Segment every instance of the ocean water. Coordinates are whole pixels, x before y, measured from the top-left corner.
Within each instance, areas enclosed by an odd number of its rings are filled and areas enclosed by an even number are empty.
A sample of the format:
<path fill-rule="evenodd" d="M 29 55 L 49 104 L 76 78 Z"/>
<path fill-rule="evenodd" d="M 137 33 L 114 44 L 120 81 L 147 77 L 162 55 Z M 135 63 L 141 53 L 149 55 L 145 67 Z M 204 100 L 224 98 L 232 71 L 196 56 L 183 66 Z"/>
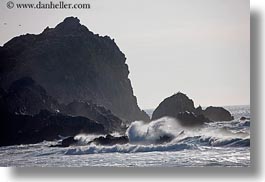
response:
<path fill-rule="evenodd" d="M 81 134 L 75 137 L 79 140 L 79 145 L 66 148 L 52 148 L 48 146 L 58 143 L 58 141 L 49 142 L 45 141 L 37 144 L 23 145 L 0 147 L 0 166 L 17 166 L 22 167 L 43 166 L 75 167 L 90 166 L 106 166 L 129 167 L 182 167 L 180 166 L 191 167 L 216 166 L 223 167 L 248 167 L 251 165 L 250 158 L 250 120 L 240 121 L 241 116 L 250 117 L 250 106 L 230 106 L 225 108 L 231 112 L 235 119 L 229 122 L 216 122 L 203 125 L 205 126 L 194 128 L 185 128 L 180 126 L 177 121 L 172 118 L 165 117 L 147 124 L 137 121 L 131 124 L 126 133 L 131 143 L 124 145 L 104 146 L 86 145 L 86 143 L 97 136 Z M 155 141 L 165 135 L 173 136 L 174 139 L 170 142 L 165 144 L 155 144 Z"/>

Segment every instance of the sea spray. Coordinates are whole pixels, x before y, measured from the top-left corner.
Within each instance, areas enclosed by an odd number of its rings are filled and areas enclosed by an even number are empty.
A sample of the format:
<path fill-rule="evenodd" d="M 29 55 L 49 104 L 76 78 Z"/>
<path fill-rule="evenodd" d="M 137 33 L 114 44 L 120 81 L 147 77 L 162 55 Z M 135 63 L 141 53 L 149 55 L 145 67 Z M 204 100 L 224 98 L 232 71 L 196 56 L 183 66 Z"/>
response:
<path fill-rule="evenodd" d="M 182 130 L 180 126 L 176 120 L 172 118 L 168 117 L 164 117 L 157 120 L 155 120 L 149 123 L 146 123 L 142 121 L 136 121 L 132 123 L 129 127 L 126 132 L 127 137 L 128 136 L 130 143 L 152 144 L 153 144 L 157 141 L 162 137 L 167 136 L 173 138 L 175 138 Z"/>
<path fill-rule="evenodd" d="M 184 127 L 180 125 L 176 119 L 168 117 L 164 117 L 147 123 L 140 121 L 135 121 L 127 128 L 126 134 L 129 139 L 129 143 L 122 145 L 117 144 L 110 146 L 105 146 L 92 144 L 87 146 L 77 147 L 72 147 L 65 151 L 65 155 L 99 154 L 100 153 L 128 153 L 151 152 L 159 152 L 163 151 L 170 152 L 186 150 L 193 150 L 214 147 L 250 147 L 250 141 L 249 132 L 245 132 L 242 128 L 241 122 L 218 122 L 210 123 L 197 127 Z M 169 136 L 173 138 L 170 142 L 158 144 L 155 142 L 164 136 Z M 81 138 L 91 139 L 97 136 L 91 136 L 81 135 Z M 244 129 L 248 129 L 247 125 Z M 115 136 L 120 134 L 116 133 Z"/>
<path fill-rule="evenodd" d="M 86 145 L 91 141 L 100 136 L 104 136 L 103 135 L 99 135 L 87 134 L 79 134 L 75 136 L 74 139 L 77 140 L 78 140 L 78 144 L 82 145 Z"/>
<path fill-rule="evenodd" d="M 90 142 L 94 140 L 94 139 L 102 136 L 104 137 L 107 135 L 103 135 L 87 134 L 79 134 L 75 136 L 74 139 L 77 140 L 79 145 L 86 145 Z M 121 134 L 117 132 L 113 132 L 115 133 L 111 133 L 112 136 L 119 137 L 121 136 Z"/>
<path fill-rule="evenodd" d="M 122 145 L 117 145 L 107 146 L 91 144 L 90 145 L 72 146 L 65 148 L 48 147 L 59 142 L 57 141 L 45 141 L 37 144 L 19 145 L 0 147 L 1 160 L 0 161 L 0 166 L 48 166 L 52 167 L 57 166 L 70 166 L 74 167 L 89 166 L 114 166 L 125 167 L 139 166 L 143 167 L 158 166 L 162 167 L 185 166 L 193 167 L 212 166 L 232 166 L 236 167 L 243 166 L 250 166 L 250 123 L 245 125 L 246 121 L 239 121 L 243 111 L 245 117 L 251 117 L 244 112 L 249 112 L 249 107 L 242 110 L 240 106 L 237 111 L 238 115 L 234 112 L 235 120 L 231 122 L 215 122 L 206 124 L 196 128 L 186 128 L 177 126 L 173 133 L 177 133 L 176 138 L 168 143 L 154 144 L 129 143 Z M 89 141 L 95 137 L 99 137 L 99 135 L 92 136 L 83 134 L 78 136 Z M 112 136 L 119 136 L 117 133 Z M 5 154 L 9 155 L 6 158 Z"/>

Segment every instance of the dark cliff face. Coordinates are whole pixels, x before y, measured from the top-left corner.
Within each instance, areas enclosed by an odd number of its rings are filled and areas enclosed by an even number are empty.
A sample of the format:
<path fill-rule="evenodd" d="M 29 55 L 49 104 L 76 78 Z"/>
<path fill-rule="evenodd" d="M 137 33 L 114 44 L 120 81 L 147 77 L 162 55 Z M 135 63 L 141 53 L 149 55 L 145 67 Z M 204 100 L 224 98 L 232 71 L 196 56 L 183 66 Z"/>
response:
<path fill-rule="evenodd" d="M 69 17 L 59 24 L 54 28 L 46 28 L 40 35 L 34 35 L 28 34 L 13 38 L 2 47 L 0 47 L 0 86 L 7 90 L 13 81 L 17 80 L 23 77 L 32 77 L 38 84 L 42 85 L 49 95 L 55 98 L 61 103 L 67 104 L 75 100 L 86 101 L 92 101 L 109 109 L 116 115 L 123 120 L 131 121 L 138 120 L 144 120 L 148 121 L 149 117 L 139 109 L 136 98 L 133 94 L 131 83 L 128 77 L 129 72 L 127 64 L 125 64 L 126 57 L 111 38 L 107 36 L 102 37 L 91 32 L 85 26 L 81 25 L 77 18 Z"/>
<path fill-rule="evenodd" d="M 24 77 L 20 79 L 13 82 L 8 90 L 7 95 L 6 93 L 5 97 L 7 104 L 7 108 L 10 113 L 22 114 L 29 115 L 33 115 L 37 114 L 42 110 L 47 110 L 53 112 L 57 112 L 60 110 L 60 106 L 57 101 L 53 98 L 47 95 L 46 91 L 32 79 L 28 77 Z"/>
<path fill-rule="evenodd" d="M 19 115 L 30 115 L 34 116 L 43 110 L 46 110 L 52 113 L 60 113 L 65 115 L 76 116 L 82 116 L 95 121 L 98 123 L 102 124 L 107 132 L 124 132 L 125 128 L 123 126 L 122 120 L 117 117 L 118 116 L 113 115 L 111 111 L 101 106 L 92 103 L 77 101 L 71 102 L 69 105 L 59 104 L 56 99 L 48 95 L 43 87 L 39 85 L 31 78 L 27 77 L 24 77 L 20 79 L 13 82 L 7 92 L 1 89 L 0 91 L 1 99 L 4 103 L 2 105 L 8 113 Z"/>
<path fill-rule="evenodd" d="M 153 113 L 152 117 L 152 121 L 153 120 L 160 118 L 164 116 L 168 116 L 177 118 L 177 117 L 180 112 L 191 111 L 189 112 L 193 112 L 195 111 L 194 102 L 185 95 L 185 94 L 179 92 L 176 94 L 172 95 L 172 96 L 167 98 L 159 104 L 159 105 L 155 110 Z"/>
<path fill-rule="evenodd" d="M 67 115 L 78 116 L 83 116 L 90 119 L 94 120 L 103 125 L 108 132 L 115 132 L 113 131 L 119 132 L 123 132 L 127 129 L 123 126 L 122 120 L 112 114 L 110 110 L 108 110 L 101 106 L 98 106 L 92 103 L 77 101 L 73 101 L 67 105 L 63 107 L 62 106 L 61 112 L 67 114 Z"/>
<path fill-rule="evenodd" d="M 95 105 L 91 105 L 90 114 L 98 116 L 102 120 L 98 121 L 90 118 L 79 116 L 69 116 L 68 113 L 59 113 L 65 106 L 61 105 L 53 98 L 47 95 L 45 89 L 38 85 L 35 81 L 28 77 L 25 77 L 13 82 L 7 92 L 0 88 L 0 146 L 7 145 L 23 144 L 36 143 L 45 140 L 53 140 L 58 139 L 58 135 L 67 136 L 74 136 L 81 133 L 92 134 L 104 134 L 107 132 L 120 131 L 122 126 L 114 125 L 117 121 L 114 119 L 118 119 L 118 123 L 120 121 L 117 117 L 113 116 L 111 112 L 103 113 L 106 109 Z M 112 128 L 105 128 L 103 121 L 110 121 Z"/>

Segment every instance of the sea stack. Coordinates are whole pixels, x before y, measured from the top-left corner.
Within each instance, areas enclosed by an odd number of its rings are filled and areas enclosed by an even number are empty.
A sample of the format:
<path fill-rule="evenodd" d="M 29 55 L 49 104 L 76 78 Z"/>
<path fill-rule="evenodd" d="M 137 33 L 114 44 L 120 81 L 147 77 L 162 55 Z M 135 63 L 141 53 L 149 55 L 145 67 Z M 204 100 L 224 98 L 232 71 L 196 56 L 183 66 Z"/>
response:
<path fill-rule="evenodd" d="M 188 126 L 199 125 L 203 124 L 204 123 L 215 121 L 229 121 L 233 120 L 233 117 L 230 112 L 225 109 L 221 107 L 211 107 L 213 106 L 207 107 L 204 111 L 201 106 L 195 108 L 193 100 L 191 99 L 186 95 L 180 92 L 177 93 L 163 100 L 155 110 L 152 116 L 152 120 L 159 119 L 159 118 L 167 116 L 175 118 L 181 122 L 181 124 Z"/>
<path fill-rule="evenodd" d="M 84 102 L 91 101 L 97 105 L 101 105 L 110 110 L 114 114 L 127 123 L 137 120 L 149 121 L 148 115 L 138 107 L 136 98 L 133 93 L 132 85 L 128 77 L 129 72 L 128 66 L 125 62 L 126 58 L 114 41 L 114 40 L 107 36 L 100 36 L 92 32 L 86 27 L 80 24 L 79 19 L 72 17 L 68 17 L 54 28 L 47 28 L 41 33 L 37 35 L 31 34 L 22 35 L 14 38 L 9 41 L 0 48 L 0 87 L 7 90 L 14 81 L 25 77 L 29 77 L 33 79 L 47 91 L 47 94 L 57 99 L 59 103 L 68 104 L 74 101 L 80 101 Z"/>
<path fill-rule="evenodd" d="M 230 121 L 234 119 L 234 118 L 231 114 L 230 112 L 225 109 L 221 107 L 217 107 L 209 106 L 211 107 L 207 107 L 203 112 L 204 115 L 208 118 L 214 121 Z"/>
<path fill-rule="evenodd" d="M 158 119 L 164 116 L 168 116 L 176 118 L 180 112 L 184 112 L 186 111 L 193 112 L 195 111 L 194 102 L 189 97 L 184 94 L 180 92 L 177 93 L 163 100 L 155 110 L 153 113 L 152 118 L 152 120 Z"/>

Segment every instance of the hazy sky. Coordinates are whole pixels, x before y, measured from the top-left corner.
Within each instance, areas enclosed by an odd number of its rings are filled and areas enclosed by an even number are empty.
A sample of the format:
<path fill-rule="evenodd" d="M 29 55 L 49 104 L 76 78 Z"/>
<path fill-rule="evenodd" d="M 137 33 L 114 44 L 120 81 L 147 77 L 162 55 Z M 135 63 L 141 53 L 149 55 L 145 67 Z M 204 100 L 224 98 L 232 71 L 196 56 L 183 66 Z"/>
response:
<path fill-rule="evenodd" d="M 184 92 L 198 104 L 205 106 L 212 105 L 238 105 L 250 103 L 250 33 L 249 0 L 165 0 L 161 1 L 145 0 L 135 0 L 131 1 L 119 0 L 77 0 L 64 0 L 70 3 L 80 2 L 92 4 L 90 10 L 48 10 L 6 9 L 6 0 L 1 0 L 0 5 L 0 46 L 15 36 L 27 33 L 40 34 L 46 26 L 54 27 L 67 16 L 77 16 L 83 24 L 95 33 L 112 37 L 126 56 L 134 93 L 137 97 L 139 106 L 143 109 L 154 108 L 165 98 L 179 91 Z M 33 0 L 15 0 L 12 2 L 37 2 Z M 41 2 L 50 2 L 50 0 L 44 0 Z"/>

